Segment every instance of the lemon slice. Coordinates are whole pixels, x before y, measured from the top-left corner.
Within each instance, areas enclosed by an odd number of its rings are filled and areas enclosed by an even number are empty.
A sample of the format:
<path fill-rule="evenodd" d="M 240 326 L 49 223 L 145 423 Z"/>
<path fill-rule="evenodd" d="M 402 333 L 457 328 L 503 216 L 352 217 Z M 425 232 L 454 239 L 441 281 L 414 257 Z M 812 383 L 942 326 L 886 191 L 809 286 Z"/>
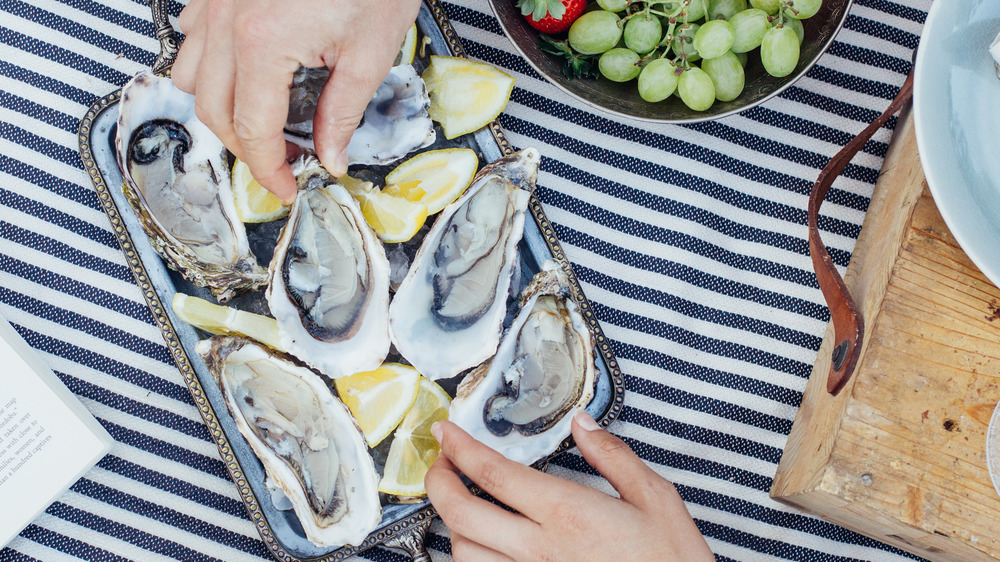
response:
<path fill-rule="evenodd" d="M 415 57 L 417 46 L 417 28 L 415 22 L 409 29 L 401 45 L 401 48 L 394 61 L 393 66 L 397 66 L 403 64 L 412 64 Z"/>
<path fill-rule="evenodd" d="M 423 152 L 402 163 L 385 177 L 387 185 L 382 192 L 427 205 L 428 214 L 437 213 L 460 196 L 471 183 L 478 167 L 478 158 L 473 150 L 462 148 L 453 148 Z"/>
<path fill-rule="evenodd" d="M 515 81 L 513 77 L 488 64 L 458 57 L 440 56 L 430 56 L 431 61 L 422 75 L 427 87 L 430 98 L 429 114 L 432 119 L 440 123 L 447 140 L 479 129 L 491 122 L 502 112 L 508 101 Z"/>
<path fill-rule="evenodd" d="M 289 207 L 282 204 L 281 200 L 265 188 L 253 178 L 247 165 L 240 160 L 236 160 L 232 170 L 232 178 L 234 197 L 237 213 L 242 222 L 249 223 L 258 223 L 272 221 L 286 216 L 289 211 Z"/>
<path fill-rule="evenodd" d="M 419 373 L 412 367 L 396 363 L 385 363 L 377 369 L 335 379 L 335 387 L 340 398 L 348 407 L 360 426 L 370 447 L 375 447 L 383 440 L 398 426 L 417 398 L 419 387 Z"/>
<path fill-rule="evenodd" d="M 281 345 L 276 321 L 272 318 L 212 303 L 206 300 L 181 293 L 176 293 L 172 303 L 173 310 L 181 320 L 196 327 L 215 334 L 238 335 L 248 337 L 279 351 L 285 351 Z"/>
<path fill-rule="evenodd" d="M 447 418 L 450 398 L 440 386 L 428 379 L 421 376 L 419 380 L 419 391 L 415 402 L 396 430 L 387 456 L 383 476 L 379 485 L 379 492 L 400 496 L 420 496 L 426 493 L 423 480 L 427 471 L 440 452 L 439 444 L 430 432 L 433 423 Z"/>
<path fill-rule="evenodd" d="M 369 182 L 361 181 L 346 176 L 340 179 L 347 190 L 359 203 L 363 216 L 382 241 L 389 243 L 405 242 L 414 236 L 426 220 L 428 213 L 426 205 L 386 193 Z"/>

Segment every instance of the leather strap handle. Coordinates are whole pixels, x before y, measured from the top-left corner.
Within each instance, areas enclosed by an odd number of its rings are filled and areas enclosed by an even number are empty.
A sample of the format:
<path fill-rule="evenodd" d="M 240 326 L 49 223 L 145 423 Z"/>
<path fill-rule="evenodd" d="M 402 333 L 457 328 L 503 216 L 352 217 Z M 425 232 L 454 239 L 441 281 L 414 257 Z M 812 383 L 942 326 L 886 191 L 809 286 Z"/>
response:
<path fill-rule="evenodd" d="M 827 391 L 836 396 L 854 372 L 863 345 L 864 331 L 864 321 L 844 282 L 821 239 L 818 226 L 819 209 L 833 182 L 855 155 L 885 123 L 912 98 L 913 74 L 912 69 L 899 93 L 882 114 L 834 156 L 825 168 L 821 171 L 810 195 L 808 206 L 809 249 L 818 283 L 830 310 L 834 330 L 836 345 L 832 353 L 831 365 L 827 380 Z"/>

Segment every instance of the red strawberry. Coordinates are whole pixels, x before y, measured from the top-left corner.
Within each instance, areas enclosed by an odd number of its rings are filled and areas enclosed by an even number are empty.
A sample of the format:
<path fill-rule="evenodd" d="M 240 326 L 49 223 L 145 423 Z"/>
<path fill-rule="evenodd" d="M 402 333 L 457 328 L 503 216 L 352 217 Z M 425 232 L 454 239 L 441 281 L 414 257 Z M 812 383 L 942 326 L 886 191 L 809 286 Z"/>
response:
<path fill-rule="evenodd" d="M 543 33 L 550 34 L 557 34 L 568 30 L 572 23 L 583 13 L 587 0 L 518 0 L 517 5 L 531 26 Z"/>

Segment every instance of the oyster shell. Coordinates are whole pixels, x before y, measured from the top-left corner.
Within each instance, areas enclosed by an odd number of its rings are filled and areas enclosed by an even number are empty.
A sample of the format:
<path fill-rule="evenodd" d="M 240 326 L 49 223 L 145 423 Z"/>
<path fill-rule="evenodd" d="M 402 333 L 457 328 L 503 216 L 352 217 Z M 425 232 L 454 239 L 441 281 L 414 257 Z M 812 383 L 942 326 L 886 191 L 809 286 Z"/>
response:
<path fill-rule="evenodd" d="M 518 246 L 523 234 L 526 209 L 536 180 L 539 155 L 535 149 L 529 148 L 483 167 L 463 196 L 443 210 L 427 234 L 393 300 L 389 311 L 390 333 L 397 350 L 420 372 L 431 379 L 452 377 L 492 356 L 498 345 L 513 273 L 519 264 Z"/>
<path fill-rule="evenodd" d="M 520 311 L 505 335 L 494 358 L 470 373 L 462 382 L 450 407 L 449 418 L 477 439 L 515 461 L 530 464 L 554 451 L 570 433 L 571 420 L 576 411 L 584 409 L 593 397 L 596 371 L 593 335 L 578 307 L 571 297 L 567 275 L 554 260 L 548 260 L 522 295 Z"/>
<path fill-rule="evenodd" d="M 366 221 L 356 201 L 337 180 L 328 174 L 314 157 L 303 157 L 292 166 L 300 187 L 287 222 L 281 232 L 269 270 L 270 280 L 266 295 L 270 311 L 277 321 L 280 340 L 286 350 L 327 375 L 334 378 L 377 368 L 388 354 L 389 264 L 382 244 Z"/>
<path fill-rule="evenodd" d="M 413 151 L 430 145 L 436 140 L 436 134 L 428 110 L 430 102 L 426 86 L 412 65 L 400 65 L 392 68 L 374 94 L 365 111 L 361 122 L 355 131 L 348 146 L 348 164 L 385 165 L 397 160 Z M 313 121 L 319 96 L 330 74 L 327 68 L 302 68 L 295 73 L 291 90 L 288 120 L 286 124 L 286 138 L 299 145 L 314 150 L 312 137 Z"/>
<path fill-rule="evenodd" d="M 203 358 L 220 389 L 235 423 L 265 468 L 269 486 L 278 487 L 289 500 L 308 540 L 320 547 L 337 547 L 347 544 L 360 545 L 381 521 L 381 508 L 377 488 L 379 478 L 360 429 L 344 404 L 335 396 L 320 377 L 305 367 L 250 340 L 231 336 L 216 336 L 198 343 L 196 350 Z"/>
<path fill-rule="evenodd" d="M 123 88 L 120 102 L 116 142 L 117 158 L 125 180 L 123 190 L 153 247 L 169 266 L 197 285 L 208 287 L 220 302 L 224 302 L 240 291 L 257 289 L 267 283 L 266 273 L 251 252 L 243 223 L 239 220 L 234 204 L 229 168 L 223 143 L 195 117 L 194 98 L 176 89 L 169 79 L 145 72 L 136 76 Z"/>

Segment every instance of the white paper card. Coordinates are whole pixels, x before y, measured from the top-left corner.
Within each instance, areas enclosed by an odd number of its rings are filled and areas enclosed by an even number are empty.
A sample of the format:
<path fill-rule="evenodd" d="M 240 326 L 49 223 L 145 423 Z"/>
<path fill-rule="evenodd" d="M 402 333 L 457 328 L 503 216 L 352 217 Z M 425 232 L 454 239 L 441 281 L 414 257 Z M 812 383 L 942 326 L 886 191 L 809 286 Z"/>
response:
<path fill-rule="evenodd" d="M 102 427 L 1 315 L 0 317 L 0 505 L 2 509 L 0 520 L 0 549 L 8 543 L 109 451 L 113 440 Z"/>

